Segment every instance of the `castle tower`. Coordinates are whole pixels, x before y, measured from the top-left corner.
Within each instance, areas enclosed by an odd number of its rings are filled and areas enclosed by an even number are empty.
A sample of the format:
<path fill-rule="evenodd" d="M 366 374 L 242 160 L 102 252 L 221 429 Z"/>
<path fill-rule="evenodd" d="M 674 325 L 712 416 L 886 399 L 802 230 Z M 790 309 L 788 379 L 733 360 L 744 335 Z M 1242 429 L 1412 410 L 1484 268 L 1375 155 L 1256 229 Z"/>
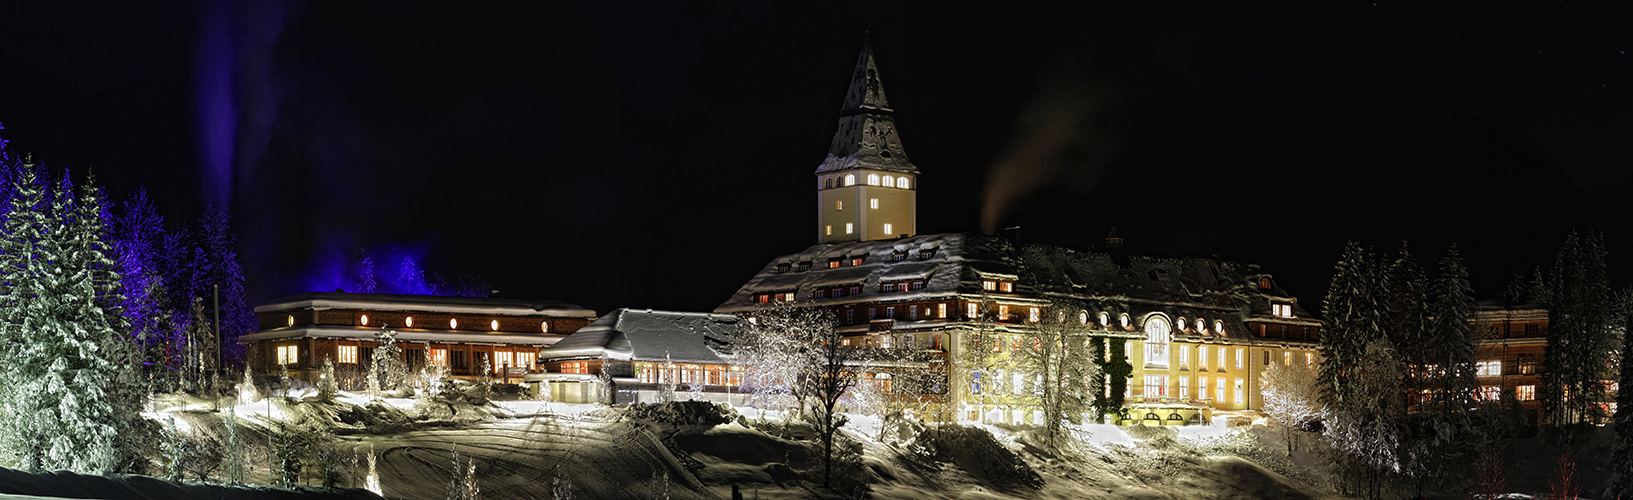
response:
<path fill-rule="evenodd" d="M 828 155 L 816 171 L 818 194 L 818 212 L 817 235 L 820 243 L 891 239 L 916 234 L 916 191 L 919 172 L 906 155 L 896 131 L 895 123 L 878 74 L 870 44 L 865 43 L 852 77 Z"/>

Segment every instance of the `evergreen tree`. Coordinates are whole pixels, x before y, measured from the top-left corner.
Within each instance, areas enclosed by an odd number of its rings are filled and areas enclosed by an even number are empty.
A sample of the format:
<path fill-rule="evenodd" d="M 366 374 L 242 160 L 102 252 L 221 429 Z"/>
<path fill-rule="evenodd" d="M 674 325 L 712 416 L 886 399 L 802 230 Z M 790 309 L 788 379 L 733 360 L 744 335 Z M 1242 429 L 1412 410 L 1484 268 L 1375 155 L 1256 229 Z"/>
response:
<path fill-rule="evenodd" d="M 1366 351 L 1368 345 L 1373 339 L 1382 338 L 1386 340 L 1384 319 L 1381 313 L 1387 308 L 1381 299 L 1380 287 L 1374 260 L 1357 242 L 1349 242 L 1338 264 L 1324 303 L 1324 316 L 1318 348 L 1322 358 L 1320 366 L 1320 383 L 1324 403 L 1336 410 L 1343 411 L 1359 406 L 1353 395 L 1358 389 L 1356 370 L 1367 364 Z"/>
<path fill-rule="evenodd" d="M 233 484 L 241 484 L 244 480 L 246 469 L 244 459 L 243 438 L 239 435 L 237 418 L 234 406 L 229 406 L 224 418 L 226 463 L 224 472 L 228 481 Z"/>
<path fill-rule="evenodd" d="M 211 313 L 219 313 L 221 320 L 220 330 L 216 345 L 222 346 L 222 360 L 240 364 L 243 359 L 242 347 L 237 341 L 238 336 L 252 332 L 256 327 L 254 314 L 246 301 L 242 268 L 238 260 L 236 238 L 231 231 L 230 216 L 225 208 L 210 207 L 199 223 L 197 248 L 199 257 L 195 261 L 204 272 L 195 278 L 190 291 L 193 297 L 210 299 L 215 293 L 215 286 L 219 286 L 219 310 Z"/>
<path fill-rule="evenodd" d="M 1622 389 L 1616 394 L 1617 411 L 1614 415 L 1614 428 L 1617 434 L 1611 461 L 1612 482 L 1604 496 L 1615 498 L 1633 498 L 1633 411 L 1625 410 L 1633 407 L 1633 389 Z M 1619 388 L 1633 388 L 1633 370 L 1627 369 L 1628 360 L 1633 360 L 1633 289 L 1626 289 L 1617 296 L 1618 310 L 1616 316 L 1621 334 L 1620 355 L 1617 360 Z"/>
<path fill-rule="evenodd" d="M 1355 241 L 1346 245 L 1324 302 L 1324 320 L 1318 348 L 1322 356 L 1318 385 L 1326 412 L 1324 423 L 1334 446 L 1331 462 L 1340 478 L 1340 489 L 1374 498 L 1382 497 L 1387 474 L 1400 469 L 1398 454 L 1401 436 L 1401 417 L 1404 412 L 1402 378 L 1406 369 L 1390 338 L 1385 313 L 1389 311 L 1386 273 L 1373 257 Z"/>
<path fill-rule="evenodd" d="M 1612 378 L 1609 368 L 1614 351 L 1609 281 L 1606 273 L 1605 254 L 1601 239 L 1592 235 L 1582 239 L 1573 230 L 1559 252 L 1553 272 L 1546 282 L 1550 299 L 1548 341 L 1544 351 L 1540 393 L 1545 421 L 1552 425 L 1565 426 L 1570 429 L 1599 422 L 1603 417 L 1599 404 L 1608 400 L 1606 381 Z M 1571 438 L 1575 430 L 1567 430 L 1563 437 Z"/>
<path fill-rule="evenodd" d="M 375 397 L 379 397 L 378 392 L 382 390 L 394 390 L 402 383 L 406 369 L 401 353 L 401 349 L 396 346 L 396 331 L 389 329 L 383 329 L 377 335 L 378 346 L 374 349 L 371 362 L 371 383 L 376 384 L 369 389 L 375 393 Z"/>
<path fill-rule="evenodd" d="M 98 474 L 134 465 L 144 433 L 138 430 L 143 393 L 134 372 L 136 354 L 123 332 L 127 326 L 120 315 L 119 278 L 106 241 L 106 227 L 102 224 L 100 192 L 91 181 L 78 198 L 59 187 L 48 204 L 30 164 L 15 188 L 10 215 L 0 230 L 0 330 L 6 362 L 0 371 L 0 450 L 10 464 L 33 470 L 61 469 Z"/>
<path fill-rule="evenodd" d="M 1411 253 L 1407 244 L 1403 242 L 1397 258 L 1388 268 L 1386 288 L 1388 301 L 1385 320 L 1389 339 L 1396 346 L 1425 346 L 1425 322 L 1428 315 L 1426 308 L 1428 288 L 1427 279 Z M 1408 368 L 1404 373 L 1402 383 L 1410 394 L 1418 394 L 1427 385 L 1418 377 L 1420 371 Z M 1420 367 L 1430 364 L 1420 349 L 1408 349 L 1401 353 L 1406 367 Z M 1408 399 L 1402 401 L 1410 405 Z"/>
<path fill-rule="evenodd" d="M 1487 436 L 1474 422 L 1474 413 L 1481 404 L 1475 397 L 1480 386 L 1475 372 L 1477 338 L 1473 323 L 1475 305 L 1468 279 L 1468 273 L 1454 243 L 1439 264 L 1439 274 L 1431 286 L 1431 298 L 1423 338 L 1403 350 L 1418 352 L 1417 356 L 1405 355 L 1410 361 L 1408 372 L 1416 372 L 1417 384 L 1409 386 L 1408 394 L 1429 394 L 1418 402 L 1418 411 L 1410 415 L 1402 439 L 1402 471 L 1412 479 L 1412 486 L 1420 496 L 1429 488 L 1441 485 L 1460 476 L 1457 472 L 1470 462 L 1462 457 L 1477 454 Z"/>
<path fill-rule="evenodd" d="M 332 357 L 325 356 L 322 371 L 317 385 L 319 400 L 325 402 L 332 402 L 339 392 L 338 385 L 335 374 L 335 367 Z"/>

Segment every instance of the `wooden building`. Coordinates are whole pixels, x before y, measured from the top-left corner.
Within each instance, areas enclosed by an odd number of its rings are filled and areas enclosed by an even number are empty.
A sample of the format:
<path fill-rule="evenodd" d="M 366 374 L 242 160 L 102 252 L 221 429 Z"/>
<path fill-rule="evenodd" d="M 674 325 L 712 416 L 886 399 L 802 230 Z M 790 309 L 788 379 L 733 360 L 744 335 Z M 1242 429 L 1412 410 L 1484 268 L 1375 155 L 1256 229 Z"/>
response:
<path fill-rule="evenodd" d="M 543 370 L 527 377 L 530 382 L 543 381 L 549 400 L 573 403 L 650 403 L 658 400 L 659 385 L 667 385 L 687 394 L 680 398 L 742 403 L 743 370 L 733 359 L 727 342 L 745 322 L 739 316 L 626 308 L 609 313 L 540 352 L 539 363 Z"/>
<path fill-rule="evenodd" d="M 428 364 L 447 366 L 455 377 L 473 377 L 481 373 L 477 363 L 487 359 L 496 379 L 519 380 L 524 372 L 533 370 L 538 352 L 593 321 L 595 312 L 566 302 L 386 294 L 359 294 L 335 292 L 302 294 L 281 298 L 255 308 L 260 330 L 239 338 L 247 347 L 248 367 L 259 375 L 276 373 L 282 364 L 294 377 L 315 382 L 326 357 L 334 359 L 342 382 L 356 387 L 373 355 L 379 333 L 388 329 L 396 332 L 396 342 L 409 369 L 416 371 Z"/>

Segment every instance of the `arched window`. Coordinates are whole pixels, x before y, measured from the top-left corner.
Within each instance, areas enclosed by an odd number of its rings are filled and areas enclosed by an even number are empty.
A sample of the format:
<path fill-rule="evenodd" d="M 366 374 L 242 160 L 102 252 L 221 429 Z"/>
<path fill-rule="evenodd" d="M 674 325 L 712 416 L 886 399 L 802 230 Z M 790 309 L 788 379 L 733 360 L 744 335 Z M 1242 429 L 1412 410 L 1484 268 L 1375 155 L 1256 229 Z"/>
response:
<path fill-rule="evenodd" d="M 869 174 L 867 180 L 868 185 L 872 186 L 876 186 L 880 185 L 880 177 L 876 174 Z"/>
<path fill-rule="evenodd" d="M 1145 339 L 1146 353 L 1145 364 L 1165 368 L 1169 365 L 1168 346 L 1170 333 L 1170 325 L 1164 317 L 1154 315 L 1148 319 L 1145 325 L 1146 341 Z"/>
<path fill-rule="evenodd" d="M 909 182 L 908 178 L 904 176 L 897 179 L 896 187 L 902 189 L 909 189 Z"/>
<path fill-rule="evenodd" d="M 895 187 L 895 177 L 891 175 L 885 175 L 883 178 L 883 185 L 886 187 Z"/>
<path fill-rule="evenodd" d="M 835 182 L 833 177 L 828 177 L 825 182 L 825 186 L 830 189 L 835 187 Z"/>
<path fill-rule="evenodd" d="M 844 178 L 844 183 L 843 181 L 844 186 L 850 186 L 855 185 L 856 179 L 854 174 L 847 174 Z"/>

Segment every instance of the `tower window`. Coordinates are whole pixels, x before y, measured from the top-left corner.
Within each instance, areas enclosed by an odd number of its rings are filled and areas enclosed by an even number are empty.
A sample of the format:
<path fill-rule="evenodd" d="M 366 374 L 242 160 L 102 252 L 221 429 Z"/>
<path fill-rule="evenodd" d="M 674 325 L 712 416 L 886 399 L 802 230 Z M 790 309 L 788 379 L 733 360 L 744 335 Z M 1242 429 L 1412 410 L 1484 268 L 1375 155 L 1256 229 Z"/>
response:
<path fill-rule="evenodd" d="M 834 178 L 830 177 L 825 179 L 825 184 L 826 188 L 834 188 L 835 186 Z"/>
<path fill-rule="evenodd" d="M 873 186 L 880 186 L 880 177 L 876 174 L 869 174 L 867 180 L 868 185 Z"/>
<path fill-rule="evenodd" d="M 886 236 L 893 234 L 892 224 L 886 222 L 883 226 L 883 232 Z"/>
<path fill-rule="evenodd" d="M 854 174 L 847 174 L 844 178 L 844 183 L 843 181 L 844 186 L 851 186 L 856 183 L 856 179 Z"/>
<path fill-rule="evenodd" d="M 876 198 L 871 198 L 869 203 L 871 209 L 878 209 L 879 207 L 879 200 Z"/>
<path fill-rule="evenodd" d="M 909 183 L 908 178 L 904 176 L 897 179 L 897 183 L 896 187 L 903 189 L 909 189 Z"/>
<path fill-rule="evenodd" d="M 853 234 L 854 232 L 853 227 L 853 223 L 846 223 L 845 226 L 845 233 L 848 234 Z"/>
<path fill-rule="evenodd" d="M 843 200 L 836 200 L 836 210 L 838 211 L 842 211 L 843 209 Z"/>
<path fill-rule="evenodd" d="M 894 187 L 895 183 L 895 177 L 887 174 L 883 179 L 884 184 L 883 185 L 887 187 Z"/>
<path fill-rule="evenodd" d="M 833 233 L 832 229 L 832 225 L 826 225 L 825 228 L 825 235 L 827 235 L 831 236 Z"/>

